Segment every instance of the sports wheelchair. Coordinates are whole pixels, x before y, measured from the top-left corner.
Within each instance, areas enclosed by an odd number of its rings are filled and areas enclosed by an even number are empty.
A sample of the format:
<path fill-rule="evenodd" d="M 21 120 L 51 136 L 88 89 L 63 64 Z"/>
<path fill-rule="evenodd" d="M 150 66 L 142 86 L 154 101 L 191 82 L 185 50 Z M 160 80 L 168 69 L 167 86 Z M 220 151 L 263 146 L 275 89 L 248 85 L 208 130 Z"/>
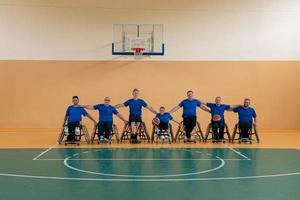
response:
<path fill-rule="evenodd" d="M 139 143 L 143 140 L 144 141 L 148 141 L 146 142 L 150 143 L 150 137 L 147 130 L 146 125 L 144 122 L 140 122 L 138 127 L 137 128 L 136 138 L 131 136 L 133 136 L 131 129 L 131 125 L 130 123 L 126 123 L 124 126 L 120 139 L 120 141 L 121 143 L 126 140 L 129 140 L 130 143 Z"/>
<path fill-rule="evenodd" d="M 185 128 L 183 122 L 180 122 L 180 123 L 176 132 L 175 139 L 174 141 L 177 142 L 177 141 L 180 142 L 180 140 L 184 140 L 185 144 L 186 142 L 192 142 L 197 143 L 197 141 L 199 142 L 204 141 L 204 136 L 199 122 L 197 120 L 196 125 L 191 133 L 191 137 L 194 138 L 190 141 L 188 141 L 186 138 Z"/>
<path fill-rule="evenodd" d="M 104 140 L 106 139 L 100 137 L 99 139 L 98 128 L 98 126 L 95 126 L 93 132 L 92 132 L 90 141 L 92 145 L 95 140 L 96 135 L 98 139 L 97 138 L 98 144 L 103 143 L 107 143 L 111 144 L 114 136 L 117 143 L 119 143 L 119 135 L 117 127 L 114 123 L 112 126 L 112 130 L 111 132 L 108 140 Z"/>
<path fill-rule="evenodd" d="M 158 126 L 157 125 L 153 125 L 152 133 L 151 138 L 151 142 L 154 143 L 154 142 L 156 143 L 160 142 L 164 143 L 166 140 L 170 144 L 174 141 L 174 137 L 172 125 L 171 126 L 170 122 L 167 130 L 160 130 Z"/>
<path fill-rule="evenodd" d="M 86 142 L 89 144 L 89 134 L 87 129 L 85 125 L 80 124 L 79 126 L 75 128 L 75 141 L 64 141 L 66 147 L 69 144 L 75 144 L 79 146 L 80 145 L 81 137 L 84 136 Z M 57 141 L 60 145 L 61 144 L 64 138 L 65 136 L 66 138 L 69 134 L 68 130 L 68 126 L 66 125 L 61 129 L 61 133 L 60 131 Z"/>
<path fill-rule="evenodd" d="M 241 131 L 239 127 L 239 124 L 237 123 L 234 128 L 232 138 L 232 142 L 235 142 L 233 141 L 238 140 L 239 143 L 248 143 L 252 144 L 253 139 L 253 135 L 254 135 L 256 139 L 255 139 L 258 144 L 260 141 L 259 133 L 258 132 L 255 124 L 252 124 L 252 128 L 249 131 L 249 138 L 247 139 L 242 140 L 240 137 L 237 139 L 235 139 L 235 137 L 238 133 L 240 136 Z"/>
<path fill-rule="evenodd" d="M 204 142 L 207 142 L 207 140 L 212 140 L 213 143 L 223 142 L 224 144 L 226 141 L 231 142 L 231 138 L 230 133 L 228 127 L 226 123 L 224 125 L 224 137 L 226 133 L 227 137 L 228 138 L 224 138 L 220 140 L 218 140 L 214 139 L 214 134 L 212 129 L 212 125 L 210 122 L 207 127 L 206 132 L 204 139 Z M 211 136 L 209 139 L 210 134 Z"/>

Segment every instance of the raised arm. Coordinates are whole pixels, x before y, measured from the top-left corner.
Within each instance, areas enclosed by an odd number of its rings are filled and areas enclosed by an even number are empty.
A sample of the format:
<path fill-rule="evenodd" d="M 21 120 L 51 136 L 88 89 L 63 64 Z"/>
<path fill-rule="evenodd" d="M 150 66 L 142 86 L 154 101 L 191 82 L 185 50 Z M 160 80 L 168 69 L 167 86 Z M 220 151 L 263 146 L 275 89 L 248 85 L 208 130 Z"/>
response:
<path fill-rule="evenodd" d="M 206 107 L 207 103 L 207 102 L 203 100 L 199 99 L 198 100 L 202 103 L 200 104 L 204 104 Z"/>
<path fill-rule="evenodd" d="M 176 106 L 168 112 L 170 113 L 170 114 L 175 112 L 181 107 L 178 105 Z"/>
<path fill-rule="evenodd" d="M 209 113 L 211 113 L 211 110 L 205 106 L 203 105 L 205 104 L 201 103 L 200 108 L 201 109 Z"/>
<path fill-rule="evenodd" d="M 93 121 L 93 122 L 96 126 L 97 123 L 95 119 L 89 114 L 85 115 L 92 121 Z"/>
<path fill-rule="evenodd" d="M 119 113 L 115 115 L 122 120 L 125 124 L 129 122 Z"/>
<path fill-rule="evenodd" d="M 172 120 L 172 121 L 178 124 L 181 124 L 179 122 L 173 119 Z"/>
<path fill-rule="evenodd" d="M 118 104 L 114 106 L 114 107 L 118 109 L 119 108 L 125 107 L 126 106 L 122 103 L 120 104 Z"/>
<path fill-rule="evenodd" d="M 232 111 L 236 108 L 242 105 L 230 105 L 230 109 L 228 109 L 228 111 Z"/>
<path fill-rule="evenodd" d="M 91 110 L 94 110 L 95 109 L 93 105 L 81 105 L 81 107 Z"/>
<path fill-rule="evenodd" d="M 146 108 L 151 112 L 154 114 L 157 114 L 157 110 L 156 112 L 151 106 L 147 106 L 144 108 Z"/>

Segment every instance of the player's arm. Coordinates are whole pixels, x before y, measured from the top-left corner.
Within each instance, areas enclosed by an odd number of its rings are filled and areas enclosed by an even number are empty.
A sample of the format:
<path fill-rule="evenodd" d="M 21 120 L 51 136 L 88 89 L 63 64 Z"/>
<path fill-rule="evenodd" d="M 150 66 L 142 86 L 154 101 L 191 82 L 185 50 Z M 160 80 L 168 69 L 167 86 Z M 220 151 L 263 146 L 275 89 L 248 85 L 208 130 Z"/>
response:
<path fill-rule="evenodd" d="M 258 122 L 257 117 L 254 117 L 254 124 L 257 128 Z"/>
<path fill-rule="evenodd" d="M 201 104 L 202 104 L 206 106 L 207 104 L 207 102 L 199 99 L 197 100 L 201 102 Z"/>
<path fill-rule="evenodd" d="M 125 124 L 129 122 L 119 113 L 115 115 L 122 120 Z"/>
<path fill-rule="evenodd" d="M 80 106 L 86 109 L 93 110 L 95 109 L 93 105 L 82 105 Z"/>
<path fill-rule="evenodd" d="M 229 107 L 228 111 L 232 111 L 236 108 L 242 106 L 240 105 L 230 105 L 230 109 Z"/>
<path fill-rule="evenodd" d="M 144 107 L 154 114 L 155 114 L 159 113 L 155 110 L 150 106 L 148 106 Z"/>
<path fill-rule="evenodd" d="M 257 115 L 255 111 L 256 110 L 253 110 L 253 114 L 252 115 L 254 120 L 254 124 L 257 128 L 258 119 L 257 121 Z"/>
<path fill-rule="evenodd" d="M 86 117 L 88 117 L 92 122 L 93 120 L 93 122 L 96 126 L 97 123 L 95 119 L 89 114 L 87 114 Z"/>
<path fill-rule="evenodd" d="M 64 127 L 66 124 L 68 118 L 67 113 L 66 113 L 64 118 L 62 126 Z"/>
<path fill-rule="evenodd" d="M 177 120 L 173 119 L 172 120 L 172 121 L 178 124 L 180 124 Z"/>
<path fill-rule="evenodd" d="M 178 105 L 176 106 L 172 109 L 168 112 L 170 113 L 173 113 L 177 111 L 177 110 L 181 107 Z"/>
<path fill-rule="evenodd" d="M 200 109 L 201 109 L 209 113 L 211 113 L 211 110 L 202 103 L 201 102 Z"/>
<path fill-rule="evenodd" d="M 118 104 L 114 106 L 116 109 L 121 108 L 126 106 L 122 103 L 120 104 Z"/>

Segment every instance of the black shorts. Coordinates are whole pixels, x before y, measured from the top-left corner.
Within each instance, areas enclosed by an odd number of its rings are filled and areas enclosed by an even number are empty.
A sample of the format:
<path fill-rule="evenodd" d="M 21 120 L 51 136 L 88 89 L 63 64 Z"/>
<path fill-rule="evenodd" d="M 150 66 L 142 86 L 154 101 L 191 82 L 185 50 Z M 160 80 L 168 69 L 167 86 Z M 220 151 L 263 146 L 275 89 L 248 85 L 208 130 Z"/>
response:
<path fill-rule="evenodd" d="M 141 116 L 137 115 L 129 115 L 129 123 L 136 122 L 142 122 Z"/>
<path fill-rule="evenodd" d="M 161 131 L 166 130 L 164 131 L 168 130 L 169 126 L 169 124 L 164 122 L 159 122 L 161 123 L 157 126 Z"/>

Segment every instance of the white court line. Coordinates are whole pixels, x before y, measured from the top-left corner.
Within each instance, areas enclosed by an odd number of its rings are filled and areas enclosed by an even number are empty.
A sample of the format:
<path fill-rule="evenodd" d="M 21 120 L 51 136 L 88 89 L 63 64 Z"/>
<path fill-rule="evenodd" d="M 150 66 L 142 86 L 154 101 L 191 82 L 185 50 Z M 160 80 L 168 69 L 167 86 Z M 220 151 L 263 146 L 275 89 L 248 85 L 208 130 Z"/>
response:
<path fill-rule="evenodd" d="M 57 146 L 57 144 L 56 144 L 52 146 L 47 149 L 39 154 L 39 155 L 33 158 L 32 160 L 36 160 L 46 153 L 48 152 Z"/>
<path fill-rule="evenodd" d="M 171 177 L 187 176 L 203 174 L 215 171 L 220 169 L 224 167 L 225 163 L 226 162 L 222 159 L 218 157 L 217 156 L 217 160 L 221 161 L 220 165 L 217 166 L 217 167 L 202 171 L 193 172 L 189 173 L 178 174 L 160 175 L 132 175 L 118 174 L 114 174 L 98 172 L 91 171 L 80 169 L 70 165 L 68 162 L 68 160 L 72 157 L 68 157 L 64 159 L 64 164 L 67 168 L 83 173 L 97 175 L 106 176 L 117 177 L 136 178 L 159 178 L 166 177 L 164 178 Z"/>
<path fill-rule="evenodd" d="M 82 161 L 148 161 L 146 160 L 152 161 L 150 160 L 157 161 L 178 161 L 183 160 L 181 161 L 188 160 L 192 160 L 190 161 L 197 160 L 202 160 L 206 161 L 213 160 L 218 160 L 220 159 L 209 158 L 205 159 L 207 158 L 161 158 L 163 159 L 155 158 L 71 158 L 67 160 L 73 161 L 72 160 L 77 161 L 75 160 Z M 54 158 L 40 158 L 42 159 L 38 159 L 38 161 L 62 161 L 66 159 Z M 230 161 L 246 161 L 249 159 L 223 159 L 221 160 Z"/>
<path fill-rule="evenodd" d="M 246 159 L 247 160 L 252 160 L 240 152 L 229 146 L 225 144 L 223 145 L 226 147 L 240 156 Z"/>
<path fill-rule="evenodd" d="M 280 177 L 293 176 L 299 176 L 300 172 L 294 172 L 292 173 L 275 174 L 265 175 L 244 176 L 238 177 L 221 177 L 201 178 L 191 178 L 185 179 L 187 178 L 167 179 L 158 179 L 160 178 L 154 179 L 123 179 L 115 178 L 117 179 L 99 178 L 86 178 L 68 177 L 38 176 L 33 175 L 17 174 L 0 173 L 0 176 L 9 177 L 28 178 L 33 179 L 37 179 L 58 180 L 63 180 L 84 181 L 101 181 L 122 182 L 172 182 L 193 181 L 210 181 L 231 180 L 238 180 L 249 179 L 270 178 Z"/>

